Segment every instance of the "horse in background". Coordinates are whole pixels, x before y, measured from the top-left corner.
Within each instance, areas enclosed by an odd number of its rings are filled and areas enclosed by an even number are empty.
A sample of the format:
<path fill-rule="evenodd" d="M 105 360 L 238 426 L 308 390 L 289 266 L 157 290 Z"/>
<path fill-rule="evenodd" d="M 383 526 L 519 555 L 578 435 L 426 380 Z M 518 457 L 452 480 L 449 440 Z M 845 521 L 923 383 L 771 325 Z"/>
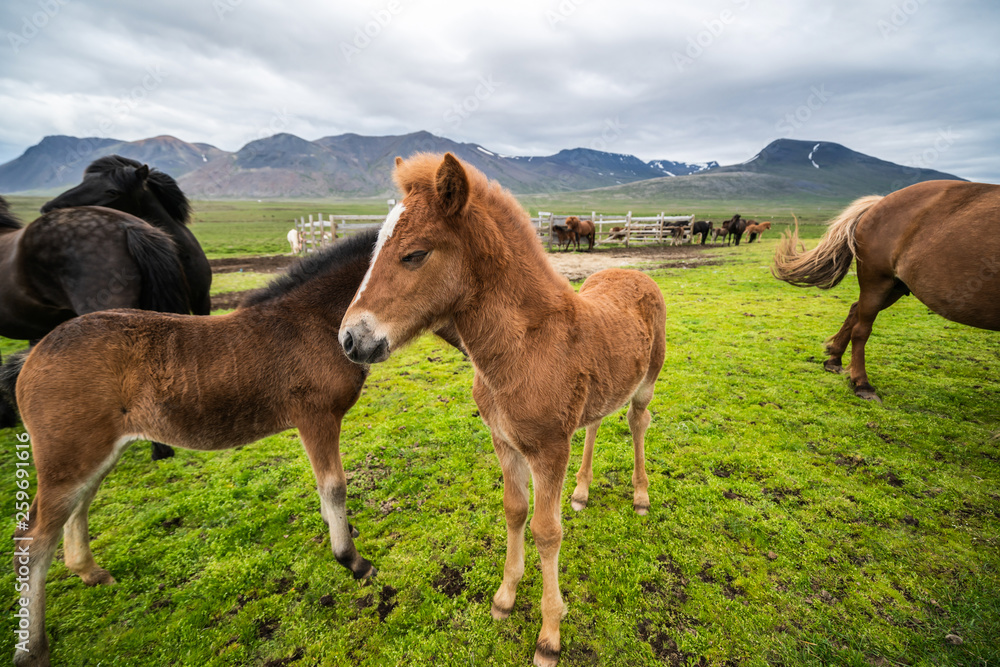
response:
<path fill-rule="evenodd" d="M 720 237 L 721 237 L 724 242 L 727 238 L 729 233 L 728 227 L 731 221 L 726 221 L 719 227 L 713 229 L 712 232 L 713 239 L 713 243 L 717 243 Z"/>
<path fill-rule="evenodd" d="M 860 292 L 840 330 L 826 342 L 826 371 L 842 372 L 842 355 L 851 344 L 850 381 L 857 396 L 869 400 L 881 401 L 865 372 L 865 347 L 878 313 L 910 293 L 934 312 L 951 321 L 993 331 L 1000 330 L 1000 185 L 938 180 L 918 183 L 884 197 L 870 196 L 856 200 L 835 219 L 818 245 L 810 251 L 799 250 L 797 218 L 794 230 L 784 234 L 776 251 L 772 271 L 775 277 L 796 286 L 832 289 L 846 276 L 856 258 Z M 953 242 L 960 235 L 962 243 Z"/>
<path fill-rule="evenodd" d="M 575 233 L 571 231 L 568 227 L 560 225 L 553 225 L 552 229 L 556 236 L 557 244 L 557 248 L 568 250 L 575 237 Z M 563 247 L 565 243 L 565 248 Z"/>
<path fill-rule="evenodd" d="M 175 242 L 186 280 L 192 312 L 197 315 L 208 315 L 211 310 L 210 288 L 212 277 L 211 269 L 204 252 L 188 226 L 190 222 L 190 204 L 174 179 L 165 173 L 149 167 L 134 160 L 116 155 L 100 157 L 85 169 L 82 183 L 42 205 L 41 213 L 46 213 L 58 209 L 82 206 L 102 206 L 131 214 L 166 232 Z"/>
<path fill-rule="evenodd" d="M 559 555 L 562 536 L 560 505 L 574 431 L 586 427 L 583 458 L 571 507 L 580 512 L 588 503 L 594 445 L 601 420 L 625 404 L 634 452 L 633 507 L 639 515 L 650 510 L 643 441 L 651 416 L 647 408 L 665 357 L 665 302 L 659 286 L 648 276 L 635 270 L 609 269 L 590 275 L 577 293 L 549 262 L 527 213 L 510 193 L 449 153 L 396 159 L 395 179 L 404 196 L 382 227 L 366 280 L 345 314 L 338 337 L 348 357 L 358 363 L 382 362 L 432 322 L 453 321 L 475 369 L 473 396 L 490 431 L 504 480 L 504 508 L 507 524 L 507 553 L 502 584 L 493 598 L 491 612 L 497 621 L 509 617 L 524 570 L 524 533 L 529 507 L 529 478 L 534 484 L 534 516 L 530 524 L 540 556 L 543 590 L 541 606 L 542 624 L 534 655 L 535 666 L 551 667 L 559 661 L 561 620 L 564 610 L 559 584 Z"/>
<path fill-rule="evenodd" d="M 567 216 L 565 224 L 574 235 L 574 239 L 576 246 L 576 250 L 579 251 L 581 238 L 586 238 L 588 242 L 588 252 L 591 252 L 594 246 L 596 238 L 595 227 L 591 220 L 582 220 L 576 216 Z"/>
<path fill-rule="evenodd" d="M 291 247 L 291 254 L 296 255 L 300 254 L 302 249 L 302 244 L 300 234 L 298 230 L 293 228 L 293 229 L 289 231 L 286 237 Z"/>
<path fill-rule="evenodd" d="M 713 231 L 713 222 L 703 220 L 692 223 L 691 230 L 691 237 L 693 242 L 694 237 L 700 234 L 701 236 L 701 240 L 700 244 L 704 245 L 708 236 Z"/>
<path fill-rule="evenodd" d="M 743 235 L 747 225 L 747 221 L 741 218 L 740 214 L 736 213 L 729 221 L 723 223 L 728 232 L 726 243 L 727 246 L 730 245 L 730 241 L 735 241 L 735 245 L 738 246 Z"/>
<path fill-rule="evenodd" d="M 763 232 L 771 229 L 771 222 L 767 221 L 760 223 L 755 223 L 749 220 L 745 232 L 745 233 L 749 235 L 748 243 L 753 243 L 758 237 L 762 238 Z"/>
<path fill-rule="evenodd" d="M 175 244 L 166 233 L 131 215 L 102 207 L 82 207 L 54 210 L 43 215 L 25 228 L 10 212 L 6 201 L 0 196 L 0 336 L 35 343 L 62 323 L 80 315 L 115 308 L 133 308 L 174 313 L 190 313 L 188 294 Z M 153 443 L 153 460 L 173 456 L 173 450 Z M 7 361 L 18 368 L 19 358 Z M 5 424 L 11 426 L 8 406 Z M 67 361 L 72 370 L 76 361 Z"/>

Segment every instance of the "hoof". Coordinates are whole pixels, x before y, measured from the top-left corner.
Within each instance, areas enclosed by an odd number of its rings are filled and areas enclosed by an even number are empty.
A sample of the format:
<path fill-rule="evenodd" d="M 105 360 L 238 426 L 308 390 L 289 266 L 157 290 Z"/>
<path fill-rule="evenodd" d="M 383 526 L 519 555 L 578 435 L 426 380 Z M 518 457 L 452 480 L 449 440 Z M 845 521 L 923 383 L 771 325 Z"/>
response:
<path fill-rule="evenodd" d="M 579 500 L 574 496 L 571 500 L 571 506 L 573 510 L 579 512 L 586 508 L 588 501 L 587 499 Z"/>
<path fill-rule="evenodd" d="M 349 531 L 351 535 L 352 538 L 358 538 L 360 533 L 359 532 L 353 525 L 349 524 L 348 525 Z"/>
<path fill-rule="evenodd" d="M 647 515 L 650 508 L 649 504 L 634 504 L 634 510 L 638 515 L 643 516 Z"/>
<path fill-rule="evenodd" d="M 108 585 L 115 584 L 116 582 L 112 575 L 107 570 L 98 567 L 84 575 L 80 575 L 86 586 Z"/>
<path fill-rule="evenodd" d="M 555 667 L 559 661 L 560 651 L 551 649 L 545 644 L 537 644 L 533 662 L 536 667 Z"/>
<path fill-rule="evenodd" d="M 378 572 L 376 568 L 368 561 L 364 561 L 362 567 L 357 571 L 353 572 L 353 576 L 355 580 L 364 580 L 374 578 Z"/>
<path fill-rule="evenodd" d="M 881 399 L 877 394 L 874 389 L 870 388 L 864 389 L 859 388 L 854 391 L 856 396 L 865 400 L 877 402 L 881 405 L 882 401 Z"/>
<path fill-rule="evenodd" d="M 842 364 L 829 360 L 824 363 L 824 369 L 829 372 L 837 374 L 843 373 L 843 369 Z"/>
<path fill-rule="evenodd" d="M 504 609 L 500 607 L 493 601 L 491 604 L 491 614 L 494 619 L 498 621 L 507 619 L 510 615 L 512 611 L 512 608 Z"/>

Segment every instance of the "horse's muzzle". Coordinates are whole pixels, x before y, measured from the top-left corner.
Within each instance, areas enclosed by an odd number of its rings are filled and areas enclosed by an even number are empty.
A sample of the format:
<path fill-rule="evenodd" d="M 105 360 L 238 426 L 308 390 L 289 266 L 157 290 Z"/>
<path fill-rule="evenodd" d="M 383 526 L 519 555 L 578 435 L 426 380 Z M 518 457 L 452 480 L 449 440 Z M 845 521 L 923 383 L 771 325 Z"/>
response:
<path fill-rule="evenodd" d="M 390 355 L 389 343 L 386 337 L 372 332 L 366 322 L 362 321 L 357 324 L 340 330 L 339 335 L 339 341 L 347 357 L 355 363 L 364 364 L 378 363 L 386 360 Z"/>

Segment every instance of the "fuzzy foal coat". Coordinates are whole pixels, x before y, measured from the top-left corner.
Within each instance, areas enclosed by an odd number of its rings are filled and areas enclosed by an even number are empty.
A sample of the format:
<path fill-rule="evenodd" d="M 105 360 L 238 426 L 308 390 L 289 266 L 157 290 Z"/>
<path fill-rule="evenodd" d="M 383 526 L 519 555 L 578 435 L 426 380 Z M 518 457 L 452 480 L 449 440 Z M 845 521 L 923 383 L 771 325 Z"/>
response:
<path fill-rule="evenodd" d="M 593 274 L 577 293 L 550 265 L 525 212 L 509 193 L 448 153 L 443 157 L 422 154 L 405 161 L 397 159 L 396 181 L 405 194 L 396 222 L 384 226 L 366 285 L 345 315 L 339 339 L 354 361 L 381 361 L 430 323 L 452 319 L 475 367 L 473 394 L 491 434 L 504 477 L 504 506 L 509 535 L 503 581 L 492 601 L 492 613 L 497 620 L 509 616 L 524 569 L 524 529 L 527 521 L 529 476 L 534 481 L 535 512 L 530 526 L 541 558 L 543 579 L 542 628 L 536 645 L 535 664 L 555 665 L 560 651 L 559 624 L 564 610 L 558 583 L 558 558 L 561 541 L 560 506 L 573 432 L 587 428 L 582 464 L 573 496 L 573 509 L 582 510 L 588 500 L 593 449 L 600 420 L 631 400 L 628 416 L 635 451 L 634 506 L 642 514 L 649 508 L 644 458 L 644 435 L 650 420 L 647 406 L 664 359 L 665 304 L 655 281 L 636 271 L 612 269 Z"/>

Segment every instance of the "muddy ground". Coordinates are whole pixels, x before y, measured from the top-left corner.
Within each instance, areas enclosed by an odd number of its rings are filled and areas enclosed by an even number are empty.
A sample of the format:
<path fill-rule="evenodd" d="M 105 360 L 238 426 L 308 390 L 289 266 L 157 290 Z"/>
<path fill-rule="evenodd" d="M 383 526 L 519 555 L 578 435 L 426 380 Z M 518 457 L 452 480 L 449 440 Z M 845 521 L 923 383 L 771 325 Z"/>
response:
<path fill-rule="evenodd" d="M 579 281 L 600 270 L 613 267 L 630 266 L 645 270 L 668 268 L 691 268 L 722 263 L 712 251 L 723 247 L 719 245 L 707 245 L 661 246 L 646 246 L 627 248 L 595 248 L 593 252 L 557 251 L 548 254 L 548 258 L 557 271 L 572 281 Z M 214 259 L 210 261 L 213 273 L 249 272 L 264 273 L 278 273 L 283 271 L 298 258 L 288 255 L 272 255 Z M 246 292 L 231 292 L 213 296 L 213 309 L 234 309 Z"/>

